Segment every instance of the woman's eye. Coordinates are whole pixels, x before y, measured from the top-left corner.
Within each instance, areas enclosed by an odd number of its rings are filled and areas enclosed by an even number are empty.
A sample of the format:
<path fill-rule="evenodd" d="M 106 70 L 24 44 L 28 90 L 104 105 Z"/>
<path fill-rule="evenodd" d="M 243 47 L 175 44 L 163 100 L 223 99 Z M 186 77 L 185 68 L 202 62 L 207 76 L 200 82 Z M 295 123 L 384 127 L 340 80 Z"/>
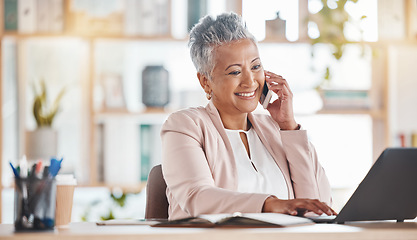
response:
<path fill-rule="evenodd" d="M 236 71 L 238 70 L 234 71 L 233 71 L 228 74 L 230 75 L 236 75 L 240 74 L 240 71 Z"/>
<path fill-rule="evenodd" d="M 254 66 L 251 68 L 255 70 L 261 68 L 261 65 L 259 64 Z"/>

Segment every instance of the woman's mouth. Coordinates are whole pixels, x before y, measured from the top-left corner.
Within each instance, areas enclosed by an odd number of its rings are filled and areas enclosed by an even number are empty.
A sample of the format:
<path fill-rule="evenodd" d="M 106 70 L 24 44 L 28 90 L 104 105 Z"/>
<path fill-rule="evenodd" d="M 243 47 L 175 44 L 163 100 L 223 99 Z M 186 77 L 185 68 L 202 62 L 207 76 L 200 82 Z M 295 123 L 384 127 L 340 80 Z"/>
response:
<path fill-rule="evenodd" d="M 255 96 L 255 92 L 257 91 L 253 91 L 251 92 L 245 92 L 235 93 L 236 96 L 247 98 L 251 98 Z"/>

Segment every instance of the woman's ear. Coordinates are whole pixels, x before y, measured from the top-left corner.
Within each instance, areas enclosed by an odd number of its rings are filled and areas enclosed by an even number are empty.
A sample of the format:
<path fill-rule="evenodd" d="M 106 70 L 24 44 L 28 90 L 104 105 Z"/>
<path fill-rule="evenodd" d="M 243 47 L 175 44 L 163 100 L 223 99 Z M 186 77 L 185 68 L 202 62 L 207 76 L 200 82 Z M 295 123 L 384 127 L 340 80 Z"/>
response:
<path fill-rule="evenodd" d="M 206 76 L 206 75 L 199 72 L 198 71 L 197 76 L 198 78 L 201 86 L 204 90 L 206 93 L 210 93 L 211 91 L 211 89 L 210 85 L 209 80 Z"/>

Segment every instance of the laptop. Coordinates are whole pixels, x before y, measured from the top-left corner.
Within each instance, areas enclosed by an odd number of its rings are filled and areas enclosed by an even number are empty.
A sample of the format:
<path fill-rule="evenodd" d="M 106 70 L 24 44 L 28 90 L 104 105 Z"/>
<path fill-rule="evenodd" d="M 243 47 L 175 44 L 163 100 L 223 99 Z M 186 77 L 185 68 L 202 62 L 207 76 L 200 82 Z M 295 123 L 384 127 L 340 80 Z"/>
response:
<path fill-rule="evenodd" d="M 353 221 L 394 220 L 399 222 L 402 222 L 407 219 L 414 219 L 417 215 L 417 148 L 387 148 L 382 153 L 337 216 L 328 216 L 308 217 L 317 223 L 343 223 Z"/>

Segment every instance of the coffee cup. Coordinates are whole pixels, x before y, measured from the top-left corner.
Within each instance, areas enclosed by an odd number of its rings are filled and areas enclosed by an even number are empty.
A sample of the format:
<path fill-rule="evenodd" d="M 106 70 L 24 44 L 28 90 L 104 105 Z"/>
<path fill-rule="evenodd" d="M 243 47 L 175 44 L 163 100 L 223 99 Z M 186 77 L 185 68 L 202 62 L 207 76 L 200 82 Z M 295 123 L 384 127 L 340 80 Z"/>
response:
<path fill-rule="evenodd" d="M 71 221 L 71 217 L 73 201 L 74 189 L 77 184 L 76 180 L 72 174 L 60 174 L 55 177 L 56 181 L 56 203 L 55 222 L 55 226 L 59 228 L 64 228 L 68 227 Z"/>

